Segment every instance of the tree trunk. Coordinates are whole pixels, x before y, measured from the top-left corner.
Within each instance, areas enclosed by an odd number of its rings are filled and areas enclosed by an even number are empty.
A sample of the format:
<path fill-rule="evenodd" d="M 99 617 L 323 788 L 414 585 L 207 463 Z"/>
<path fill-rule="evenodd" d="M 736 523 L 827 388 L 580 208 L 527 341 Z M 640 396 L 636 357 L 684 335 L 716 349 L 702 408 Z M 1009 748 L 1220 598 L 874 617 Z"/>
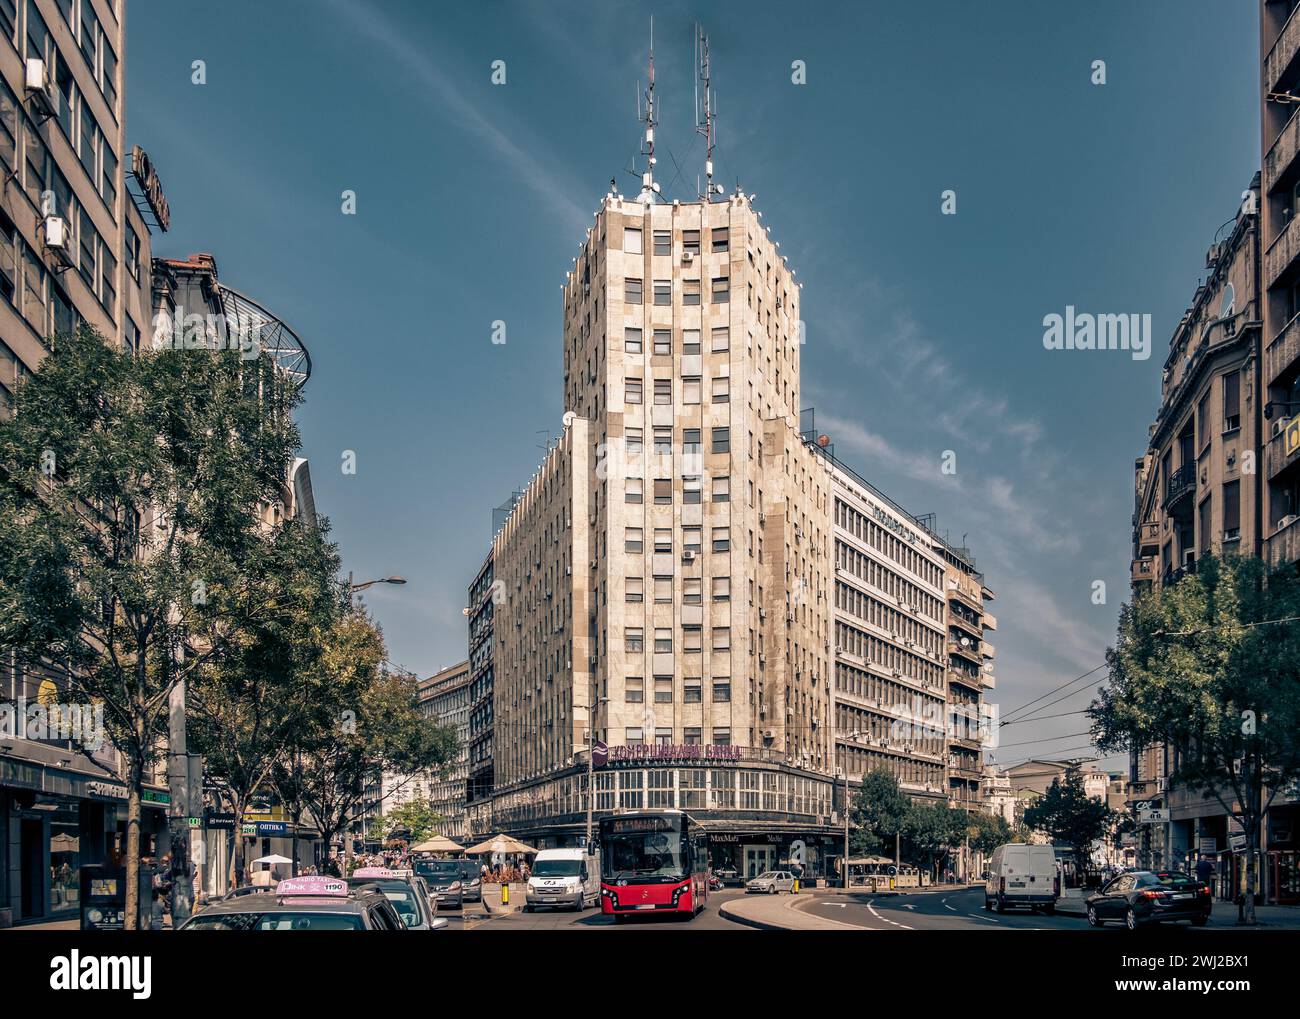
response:
<path fill-rule="evenodd" d="M 142 764 L 136 755 L 132 755 L 128 770 L 128 784 L 126 842 L 126 874 L 124 930 L 138 930 L 140 917 L 139 887 L 140 871 L 140 843 Z"/>
<path fill-rule="evenodd" d="M 244 868 L 245 846 L 242 825 L 247 802 L 243 796 L 234 796 L 234 842 L 231 857 L 231 873 L 232 889 L 242 887 L 244 883 Z"/>

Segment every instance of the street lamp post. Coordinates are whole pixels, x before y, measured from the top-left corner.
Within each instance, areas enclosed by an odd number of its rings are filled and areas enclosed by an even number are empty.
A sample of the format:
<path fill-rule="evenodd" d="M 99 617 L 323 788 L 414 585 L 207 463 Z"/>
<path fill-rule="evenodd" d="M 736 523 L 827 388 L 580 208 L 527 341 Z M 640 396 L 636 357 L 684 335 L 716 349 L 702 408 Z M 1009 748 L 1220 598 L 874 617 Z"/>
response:
<path fill-rule="evenodd" d="M 849 889 L 849 857 L 850 849 L 849 845 L 850 835 L 849 826 L 850 822 L 849 793 L 849 778 L 846 764 L 843 774 L 844 782 L 844 846 L 843 850 L 844 888 Z"/>
<path fill-rule="evenodd" d="M 608 702 L 609 697 L 601 697 L 596 699 L 592 709 L 589 713 L 587 729 L 588 758 L 587 775 L 587 807 L 586 830 L 586 845 L 589 854 L 593 836 L 594 780 L 594 731 L 595 719 L 593 715 L 599 710 L 599 706 Z"/>

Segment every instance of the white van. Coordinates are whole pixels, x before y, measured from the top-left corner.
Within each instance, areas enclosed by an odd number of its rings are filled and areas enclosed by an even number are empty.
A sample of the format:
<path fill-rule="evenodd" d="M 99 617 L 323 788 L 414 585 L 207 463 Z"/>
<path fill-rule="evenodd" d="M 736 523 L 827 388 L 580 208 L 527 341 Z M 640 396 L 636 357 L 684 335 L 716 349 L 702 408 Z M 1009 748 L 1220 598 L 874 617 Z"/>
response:
<path fill-rule="evenodd" d="M 600 899 L 600 855 L 583 848 L 542 849 L 534 858 L 526 888 L 525 911 L 531 911 L 537 907 L 568 908 L 580 911 L 587 906 L 598 904 Z"/>
<path fill-rule="evenodd" d="M 1007 844 L 997 848 L 993 853 L 986 876 L 984 908 L 1003 913 L 1008 906 L 1026 906 L 1036 913 L 1040 910 L 1049 915 L 1053 914 L 1060 891 L 1060 878 L 1055 854 L 1052 846 L 1025 844 Z"/>

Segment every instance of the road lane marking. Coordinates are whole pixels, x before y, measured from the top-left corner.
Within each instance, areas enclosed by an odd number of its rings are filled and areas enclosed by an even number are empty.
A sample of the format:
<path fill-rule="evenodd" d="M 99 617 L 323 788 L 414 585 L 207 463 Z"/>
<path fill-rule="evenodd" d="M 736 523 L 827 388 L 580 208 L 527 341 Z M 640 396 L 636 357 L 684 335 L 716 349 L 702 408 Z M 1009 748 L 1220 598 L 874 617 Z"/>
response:
<path fill-rule="evenodd" d="M 977 919 L 995 923 L 1000 923 L 1002 922 L 994 918 L 985 916 L 980 914 L 968 913 L 967 915 Z"/>
<path fill-rule="evenodd" d="M 915 928 L 892 920 L 881 915 L 874 907 L 874 899 L 867 902 L 867 908 L 874 917 L 881 921 L 906 930 L 911 930 Z"/>

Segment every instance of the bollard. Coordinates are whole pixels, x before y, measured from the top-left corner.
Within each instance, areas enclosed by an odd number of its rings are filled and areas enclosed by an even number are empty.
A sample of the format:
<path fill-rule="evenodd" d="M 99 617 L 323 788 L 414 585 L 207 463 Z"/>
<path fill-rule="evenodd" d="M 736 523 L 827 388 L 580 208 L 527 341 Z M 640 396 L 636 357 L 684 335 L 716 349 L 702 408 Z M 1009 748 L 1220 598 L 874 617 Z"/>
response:
<path fill-rule="evenodd" d="M 792 893 L 797 894 L 799 891 L 799 879 L 796 877 L 793 882 Z"/>
<path fill-rule="evenodd" d="M 889 886 L 892 891 L 895 887 L 895 876 L 890 876 L 889 882 Z"/>
<path fill-rule="evenodd" d="M 501 906 L 509 906 L 509 884 L 503 881 L 501 885 Z"/>

